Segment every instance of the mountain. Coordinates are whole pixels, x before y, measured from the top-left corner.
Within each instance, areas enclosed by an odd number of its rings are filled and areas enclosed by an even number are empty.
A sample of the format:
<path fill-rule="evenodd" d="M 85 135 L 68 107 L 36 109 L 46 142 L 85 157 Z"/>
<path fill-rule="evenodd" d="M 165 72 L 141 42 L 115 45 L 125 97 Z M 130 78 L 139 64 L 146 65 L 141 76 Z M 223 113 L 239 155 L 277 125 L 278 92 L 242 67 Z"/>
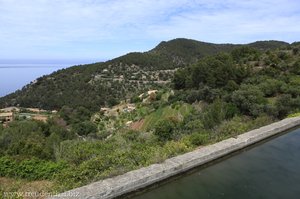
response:
<path fill-rule="evenodd" d="M 268 41 L 259 41 L 248 44 L 248 46 L 255 48 L 259 50 L 270 50 L 278 48 L 285 47 L 289 45 L 289 43 L 281 41 L 270 40 Z"/>
<path fill-rule="evenodd" d="M 144 53 L 132 53 L 107 62 L 73 67 L 40 78 L 22 90 L 1 99 L 2 103 L 19 103 L 23 106 L 36 106 L 62 108 L 57 112 L 20 108 L 14 115 L 15 121 L 10 122 L 11 118 L 3 118 L 0 122 L 0 175 L 4 182 L 4 191 L 24 191 L 23 182 L 28 183 L 44 182 L 48 192 L 64 191 L 153 164 L 162 162 L 167 159 L 228 138 L 234 138 L 243 133 L 263 126 L 287 117 L 300 116 L 300 43 L 287 44 L 273 41 L 252 43 L 247 45 L 218 45 L 188 40 L 179 39 L 168 42 L 163 42 L 151 51 Z M 155 90 L 141 91 L 148 88 L 162 87 Z M 133 96 L 129 101 L 116 102 Z M 115 104 L 111 107 L 102 107 Z M 226 51 L 230 53 L 217 53 Z"/>
<path fill-rule="evenodd" d="M 130 98 L 135 94 L 150 89 L 160 88 L 169 83 L 176 69 L 185 67 L 196 62 L 204 57 L 222 52 L 228 52 L 242 45 L 236 44 L 219 44 L 207 43 L 194 40 L 180 38 L 161 43 L 153 49 L 145 53 L 135 52 L 107 61 L 91 64 L 74 66 L 69 68 L 60 70 L 49 75 L 41 77 L 17 91 L 4 97 L 0 98 L 0 107 L 13 106 L 30 107 L 34 107 L 46 109 L 59 109 L 65 105 L 73 108 L 81 106 L 85 107 L 91 110 L 97 110 L 102 106 L 111 106 L 116 104 L 120 101 Z M 261 50 L 265 50 L 283 47 L 290 44 L 278 41 L 261 41 L 245 45 Z"/>

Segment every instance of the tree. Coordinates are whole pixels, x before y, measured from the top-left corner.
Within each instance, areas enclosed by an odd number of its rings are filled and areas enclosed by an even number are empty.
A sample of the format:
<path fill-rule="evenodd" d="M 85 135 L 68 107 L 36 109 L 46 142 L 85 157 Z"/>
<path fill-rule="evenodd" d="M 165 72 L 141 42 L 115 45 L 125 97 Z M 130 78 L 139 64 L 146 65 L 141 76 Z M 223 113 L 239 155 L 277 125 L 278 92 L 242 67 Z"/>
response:
<path fill-rule="evenodd" d="M 185 71 L 186 70 L 181 69 L 177 71 L 176 72 L 174 75 L 173 82 L 175 89 L 182 89 L 186 88 L 186 81 L 187 75 Z"/>
<path fill-rule="evenodd" d="M 97 126 L 93 123 L 89 121 L 83 121 L 85 122 L 81 122 L 73 125 L 72 126 L 73 131 L 79 135 L 83 135 L 85 136 L 92 133 L 96 133 L 97 131 Z"/>
<path fill-rule="evenodd" d="M 275 106 L 277 111 L 277 117 L 282 118 L 283 118 L 290 112 L 297 109 L 299 106 L 299 104 L 297 102 L 297 98 L 295 99 L 294 100 L 290 94 L 283 94 L 278 97 L 275 102 Z"/>
<path fill-rule="evenodd" d="M 262 92 L 263 92 L 265 96 L 270 97 L 275 95 L 281 91 L 281 88 L 283 84 L 284 86 L 284 82 L 281 81 L 276 79 L 265 79 L 263 82 L 258 85 L 258 86 Z"/>
<path fill-rule="evenodd" d="M 253 58 L 258 56 L 259 55 L 259 51 L 254 48 L 252 48 L 248 46 L 241 46 L 243 47 L 234 48 L 236 49 L 232 50 L 231 54 L 233 58 L 233 59 L 237 61 L 242 59 L 245 58 L 250 58 L 254 59 Z"/>
<path fill-rule="evenodd" d="M 291 69 L 291 72 L 295 74 L 300 75 L 300 60 L 298 60 L 298 61 L 294 63 Z"/>
<path fill-rule="evenodd" d="M 296 55 L 298 54 L 299 50 L 300 49 L 296 47 L 294 48 L 293 49 L 293 54 Z"/>
<path fill-rule="evenodd" d="M 240 89 L 236 91 L 233 92 L 231 99 L 234 104 L 239 108 L 241 112 L 249 115 L 256 116 L 257 116 L 263 112 L 264 105 L 267 103 L 266 99 L 264 98 L 264 94 L 257 86 L 249 85 L 242 85 Z"/>
<path fill-rule="evenodd" d="M 59 114 L 68 124 L 72 124 L 77 123 L 84 121 L 89 120 L 92 114 L 92 112 L 88 109 L 84 107 L 80 106 L 74 109 L 70 107 L 66 106 L 63 106 L 61 110 L 60 109 Z"/>

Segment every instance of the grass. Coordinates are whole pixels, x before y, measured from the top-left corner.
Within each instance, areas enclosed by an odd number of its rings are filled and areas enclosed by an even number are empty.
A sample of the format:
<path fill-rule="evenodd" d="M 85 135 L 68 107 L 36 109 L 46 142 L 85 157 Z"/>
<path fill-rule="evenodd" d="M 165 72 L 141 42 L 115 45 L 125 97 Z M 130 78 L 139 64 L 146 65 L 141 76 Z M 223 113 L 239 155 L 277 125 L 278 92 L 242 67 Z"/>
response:
<path fill-rule="evenodd" d="M 170 118 L 174 118 L 180 121 L 182 121 L 184 117 L 191 113 L 192 109 L 193 109 L 191 105 L 187 104 L 183 103 L 185 104 L 180 104 L 178 105 L 173 108 L 171 106 L 167 106 L 162 108 L 158 108 L 156 111 L 145 117 L 144 123 L 141 129 L 142 130 L 147 130 L 151 129 L 151 127 L 155 126 L 158 121 Z"/>
<path fill-rule="evenodd" d="M 300 116 L 300 112 L 295 113 L 291 114 L 290 114 L 286 117 L 290 118 L 295 117 L 299 117 Z"/>

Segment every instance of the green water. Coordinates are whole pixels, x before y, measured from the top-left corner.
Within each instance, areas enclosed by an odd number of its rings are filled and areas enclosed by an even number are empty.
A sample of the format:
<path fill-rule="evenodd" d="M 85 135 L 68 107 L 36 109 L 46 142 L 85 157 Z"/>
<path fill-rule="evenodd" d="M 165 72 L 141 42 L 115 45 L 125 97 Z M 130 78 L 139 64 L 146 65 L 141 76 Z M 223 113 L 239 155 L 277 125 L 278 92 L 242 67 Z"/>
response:
<path fill-rule="evenodd" d="M 199 169 L 191 174 L 183 176 L 177 179 L 141 194 L 131 198 L 133 199 L 203 199 L 207 198 L 212 199 L 230 199 L 234 198 L 243 199 L 300 199 L 300 129 L 297 129 L 250 149 L 248 149 L 238 154 L 206 168 Z"/>

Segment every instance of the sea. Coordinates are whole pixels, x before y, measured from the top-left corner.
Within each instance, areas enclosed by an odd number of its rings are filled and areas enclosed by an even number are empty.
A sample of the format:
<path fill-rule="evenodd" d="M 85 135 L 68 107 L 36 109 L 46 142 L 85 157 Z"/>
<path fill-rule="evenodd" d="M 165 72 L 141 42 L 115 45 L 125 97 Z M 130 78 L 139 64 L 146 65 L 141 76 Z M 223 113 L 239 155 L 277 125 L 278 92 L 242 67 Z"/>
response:
<path fill-rule="evenodd" d="M 58 70 L 65 68 L 72 67 L 70 66 L 85 64 L 98 62 L 95 60 L 0 60 L 0 98 L 15 91 L 21 89 L 26 85 L 35 80 L 39 77 L 50 74 Z"/>

